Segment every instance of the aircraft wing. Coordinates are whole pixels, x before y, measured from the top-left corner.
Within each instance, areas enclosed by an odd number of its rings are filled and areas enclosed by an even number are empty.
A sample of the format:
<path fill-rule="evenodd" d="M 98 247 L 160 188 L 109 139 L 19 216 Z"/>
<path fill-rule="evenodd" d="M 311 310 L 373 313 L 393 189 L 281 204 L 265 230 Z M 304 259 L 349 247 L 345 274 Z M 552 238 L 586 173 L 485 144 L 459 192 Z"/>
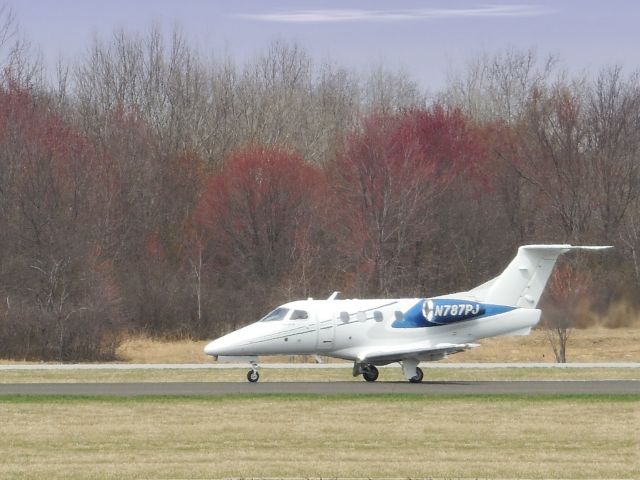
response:
<path fill-rule="evenodd" d="M 441 343 L 434 345 L 430 343 L 423 342 L 400 346 L 389 346 L 375 347 L 362 352 L 358 356 L 360 362 L 365 363 L 383 364 L 408 359 L 417 359 L 425 361 L 432 361 L 441 359 L 448 355 L 461 352 L 471 348 L 479 347 L 479 344 L 467 343 L 463 344 Z"/>

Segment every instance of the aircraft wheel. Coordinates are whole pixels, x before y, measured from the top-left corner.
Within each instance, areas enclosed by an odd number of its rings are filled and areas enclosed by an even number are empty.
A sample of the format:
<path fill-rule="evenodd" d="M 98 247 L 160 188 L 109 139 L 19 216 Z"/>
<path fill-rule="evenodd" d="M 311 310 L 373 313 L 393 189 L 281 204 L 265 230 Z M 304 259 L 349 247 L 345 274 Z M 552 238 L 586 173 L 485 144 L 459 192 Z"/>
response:
<path fill-rule="evenodd" d="M 416 367 L 416 375 L 409 380 L 411 384 L 412 383 L 421 383 L 424 375 L 422 370 L 418 367 Z"/>
<path fill-rule="evenodd" d="M 373 382 L 377 380 L 379 373 L 377 368 L 373 365 L 367 365 L 363 370 L 362 374 L 364 379 L 368 382 Z"/>
<path fill-rule="evenodd" d="M 259 379 L 259 375 L 258 371 L 254 370 L 250 370 L 247 374 L 247 380 L 252 383 L 254 383 L 258 381 Z"/>

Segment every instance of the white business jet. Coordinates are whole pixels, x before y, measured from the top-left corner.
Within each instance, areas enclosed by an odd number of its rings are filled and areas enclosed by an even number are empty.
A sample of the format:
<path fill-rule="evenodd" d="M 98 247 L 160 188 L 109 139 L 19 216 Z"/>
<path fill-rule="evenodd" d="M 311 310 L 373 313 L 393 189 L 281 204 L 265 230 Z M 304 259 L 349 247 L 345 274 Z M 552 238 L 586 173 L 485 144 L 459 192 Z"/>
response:
<path fill-rule="evenodd" d="M 253 383 L 259 379 L 257 360 L 258 355 L 321 355 L 354 361 L 353 376 L 362 375 L 367 382 L 374 382 L 378 377 L 377 367 L 400 361 L 406 379 L 414 384 L 423 380 L 423 372 L 418 366 L 421 361 L 433 361 L 479 346 L 476 341 L 486 337 L 527 335 L 539 321 L 541 313 L 536 307 L 559 255 L 572 250 L 598 250 L 608 248 L 604 246 L 530 245 L 520 247 L 516 256 L 499 276 L 469 291 L 429 298 L 373 299 L 337 299 L 338 291 L 325 300 L 303 300 L 291 302 L 278 307 L 259 321 L 217 339 L 205 346 L 204 352 L 221 361 L 247 360 L 251 366 L 246 378 Z"/>

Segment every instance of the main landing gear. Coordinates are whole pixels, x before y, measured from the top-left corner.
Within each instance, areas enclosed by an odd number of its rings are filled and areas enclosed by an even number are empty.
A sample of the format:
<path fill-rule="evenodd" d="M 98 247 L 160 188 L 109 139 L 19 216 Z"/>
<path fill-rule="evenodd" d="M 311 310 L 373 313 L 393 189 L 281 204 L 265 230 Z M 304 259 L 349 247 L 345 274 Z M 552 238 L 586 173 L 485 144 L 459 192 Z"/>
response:
<path fill-rule="evenodd" d="M 421 383 L 423 379 L 424 375 L 422 370 L 418 366 L 418 360 L 407 359 L 402 362 L 402 367 L 405 378 L 411 383 Z"/>
<path fill-rule="evenodd" d="M 406 379 L 411 383 L 421 383 L 424 376 L 423 371 L 418 366 L 418 361 L 412 360 L 404 360 L 402 363 L 403 372 Z M 378 378 L 379 372 L 375 365 L 366 363 L 359 363 L 355 362 L 353 369 L 353 376 L 362 375 L 365 381 L 370 382 L 375 382 Z"/>
<path fill-rule="evenodd" d="M 361 374 L 367 382 L 372 382 L 376 381 L 379 375 L 378 369 L 372 364 L 363 363 L 359 363 L 355 362 L 354 365 L 352 374 L 355 377 Z"/>
<path fill-rule="evenodd" d="M 363 371 L 362 374 L 364 379 L 368 382 L 372 382 L 376 381 L 379 375 L 379 371 L 378 370 L 374 365 L 368 364 L 363 367 Z"/>
<path fill-rule="evenodd" d="M 410 384 L 411 383 L 421 383 L 423 379 L 424 375 L 422 369 L 418 367 L 416 367 L 416 375 L 415 375 L 409 379 Z"/>

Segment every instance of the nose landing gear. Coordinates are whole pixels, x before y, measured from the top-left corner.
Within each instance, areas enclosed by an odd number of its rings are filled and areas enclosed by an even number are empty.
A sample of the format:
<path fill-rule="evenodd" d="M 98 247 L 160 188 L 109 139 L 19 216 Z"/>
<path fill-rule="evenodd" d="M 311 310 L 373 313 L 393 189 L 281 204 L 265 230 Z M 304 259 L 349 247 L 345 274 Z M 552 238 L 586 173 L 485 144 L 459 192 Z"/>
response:
<path fill-rule="evenodd" d="M 247 380 L 252 383 L 254 383 L 258 381 L 260 376 L 258 371 L 257 368 L 258 368 L 257 363 L 251 362 L 251 370 L 248 371 L 247 376 Z"/>

